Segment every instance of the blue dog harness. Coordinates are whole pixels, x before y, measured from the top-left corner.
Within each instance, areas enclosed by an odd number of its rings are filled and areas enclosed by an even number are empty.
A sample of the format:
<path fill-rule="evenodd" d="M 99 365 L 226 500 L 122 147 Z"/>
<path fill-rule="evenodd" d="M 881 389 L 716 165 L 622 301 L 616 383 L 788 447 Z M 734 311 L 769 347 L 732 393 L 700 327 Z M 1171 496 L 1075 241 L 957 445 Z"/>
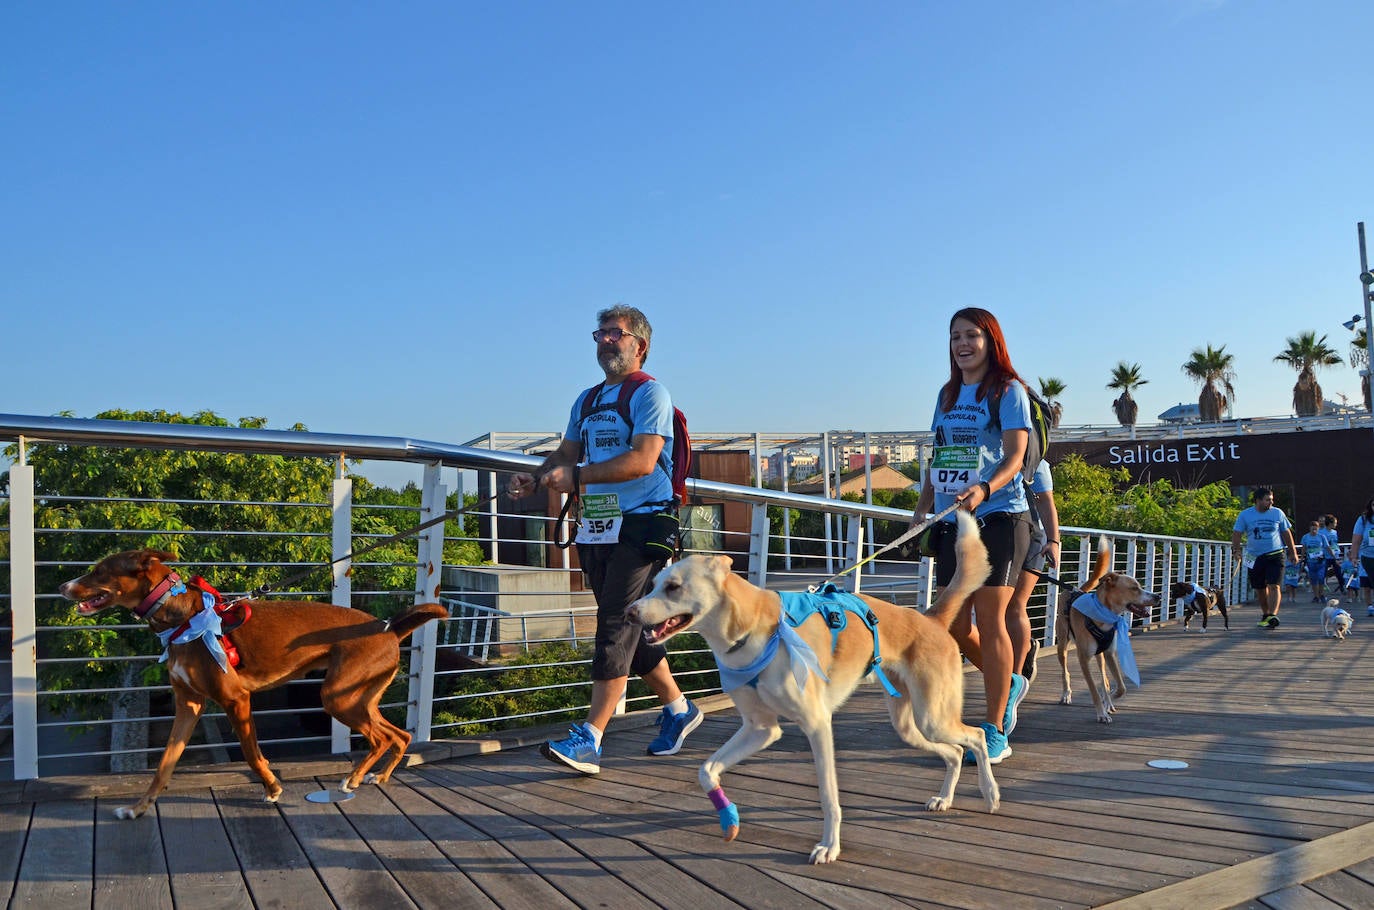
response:
<path fill-rule="evenodd" d="M 832 652 L 838 644 L 839 633 L 847 627 L 849 612 L 859 617 L 871 632 L 873 640 L 873 655 L 865 672 L 874 672 L 890 696 L 897 698 L 902 697 L 882 671 L 877 617 L 865 602 L 853 594 L 839 590 L 832 584 L 826 584 L 815 592 L 787 592 L 779 594 L 782 605 L 782 614 L 778 632 L 773 635 L 760 657 L 746 667 L 735 669 L 720 667 L 722 687 L 726 692 L 744 685 L 756 686 L 759 676 L 776 654 L 779 644 L 784 645 L 793 659 L 799 687 L 804 689 L 806 672 L 813 672 L 825 680 L 813 651 L 794 630 L 816 613 L 821 615 L 832 633 Z"/>

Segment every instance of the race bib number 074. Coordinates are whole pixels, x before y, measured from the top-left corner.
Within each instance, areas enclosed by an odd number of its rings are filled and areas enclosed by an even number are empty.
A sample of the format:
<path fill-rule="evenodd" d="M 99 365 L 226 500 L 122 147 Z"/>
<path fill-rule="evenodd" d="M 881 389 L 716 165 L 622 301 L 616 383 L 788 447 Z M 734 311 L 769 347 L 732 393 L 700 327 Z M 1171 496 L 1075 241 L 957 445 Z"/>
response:
<path fill-rule="evenodd" d="M 936 493 L 947 495 L 956 495 L 979 480 L 979 452 L 975 446 L 942 446 L 935 449 L 930 469 L 932 473 L 932 486 Z"/>

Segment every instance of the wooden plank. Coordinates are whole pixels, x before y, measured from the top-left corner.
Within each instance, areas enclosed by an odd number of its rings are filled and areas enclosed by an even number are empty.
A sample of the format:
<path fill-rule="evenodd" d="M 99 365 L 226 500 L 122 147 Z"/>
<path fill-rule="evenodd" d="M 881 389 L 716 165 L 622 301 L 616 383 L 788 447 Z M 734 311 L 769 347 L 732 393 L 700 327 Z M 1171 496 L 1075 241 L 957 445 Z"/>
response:
<path fill-rule="evenodd" d="M 406 772 L 394 776 L 388 795 L 426 837 L 497 905 L 507 910 L 564 910 L 577 906 L 554 887 L 535 874 L 497 839 L 470 825 L 444 805 L 446 790 Z"/>
<path fill-rule="evenodd" d="M 137 819 L 118 819 L 114 813 L 116 807 L 124 805 L 124 800 L 101 799 L 95 802 L 95 850 L 93 908 L 119 910 L 135 907 L 159 907 L 171 905 L 171 890 L 163 848 L 163 835 L 156 812 L 150 812 Z"/>
<path fill-rule="evenodd" d="M 281 812 L 334 902 L 341 907 L 415 907 L 413 902 L 341 813 L 338 804 L 309 802 L 305 794 L 321 789 L 315 781 L 291 781 L 284 783 L 284 791 L 278 803 Z"/>
<path fill-rule="evenodd" d="M 276 806 L 263 802 L 261 786 L 242 786 L 215 793 L 216 804 L 227 835 L 256 907 L 289 908 L 293 910 L 335 910 L 335 906 L 305 853 Z"/>
<path fill-rule="evenodd" d="M 1270 894 L 1370 859 L 1374 854 L 1374 822 L 1314 842 L 1301 845 L 1111 904 L 1100 910 L 1201 910 L 1229 908 L 1239 901 Z"/>
<path fill-rule="evenodd" d="M 15 889 L 15 877 L 20 867 L 20 860 L 23 854 L 33 808 L 32 802 L 0 804 L 0 904 L 8 905 Z"/>
<path fill-rule="evenodd" d="M 886 889 L 892 894 L 919 893 L 935 883 L 941 890 L 941 900 L 954 906 L 995 906 L 1006 900 L 1006 892 L 995 889 L 998 882 L 1032 904 L 1039 898 L 1042 880 L 1031 880 L 1023 870 L 1008 870 L 1001 867 L 971 869 L 964 861 L 967 844 L 953 843 L 943 857 L 932 858 L 929 841 L 883 830 L 871 838 L 854 836 L 846 829 L 846 851 L 839 864 L 817 868 L 804 865 L 818 832 L 814 796 L 806 800 L 808 814 L 805 818 L 791 812 L 772 812 L 745 827 L 736 843 L 725 845 L 720 841 L 714 813 L 700 809 L 704 800 L 691 800 L 694 811 L 685 809 L 687 798 L 684 794 L 662 795 L 658 801 L 660 810 L 675 809 L 684 820 L 682 827 L 663 821 L 650 830 L 635 830 L 633 835 L 644 843 L 727 858 L 748 855 L 750 866 L 761 867 L 766 863 L 758 854 L 745 853 L 750 847 L 771 849 L 780 868 L 803 864 L 802 875 L 847 876 L 859 867 L 863 871 L 850 883 L 857 889 Z M 524 783 L 505 796 L 509 801 L 523 807 L 547 794 L 593 811 L 615 814 L 602 793 L 597 779 L 597 791 L 579 798 L 575 787 Z M 1078 881 L 1061 880 L 1053 899 L 1046 898 L 1045 906 L 1061 905 L 1066 896 L 1093 896 L 1102 901 L 1122 895 L 1122 888 L 1099 891 Z M 956 900 L 947 889 L 951 881 L 968 892 Z M 855 852 L 859 843 L 873 848 L 872 854 Z M 979 887 L 966 885 L 971 875 L 980 881 Z M 692 831 L 686 841 L 672 834 Z M 541 808 L 546 813 L 557 814 L 557 809 Z M 933 867 L 945 877 L 937 881 Z"/>
<path fill-rule="evenodd" d="M 93 891 L 92 872 L 94 864 L 94 801 L 75 801 L 63 800 L 50 803 L 35 804 L 25 849 L 18 871 L 11 906 L 39 908 L 43 910 L 90 910 Z"/>
<path fill-rule="evenodd" d="M 1296 886 L 1270 893 L 1259 898 L 1258 902 L 1268 910 L 1344 910 L 1342 906 L 1302 886 Z"/>
<path fill-rule="evenodd" d="M 1307 882 L 1307 887 L 1345 908 L 1365 908 L 1374 907 L 1374 885 L 1345 870 Z"/>
<path fill-rule="evenodd" d="M 421 907 L 455 906 L 473 910 L 498 906 L 462 872 L 461 867 L 443 853 L 391 798 L 393 790 L 404 789 L 404 784 L 394 783 L 387 787 L 366 786 L 355 792 L 355 799 L 337 804 L 347 820 L 414 902 Z"/>
<path fill-rule="evenodd" d="M 200 794 L 163 794 L 155 805 L 160 820 L 166 851 L 166 862 L 171 884 L 173 903 L 198 910 L 251 910 L 253 905 L 249 895 L 249 889 L 212 795 L 208 791 Z"/>
<path fill-rule="evenodd" d="M 491 837 L 500 839 L 502 845 L 523 863 L 576 903 L 583 906 L 605 906 L 618 908 L 651 908 L 658 906 L 626 883 L 608 874 L 599 863 L 573 849 L 552 830 L 527 817 L 506 815 L 477 800 L 477 796 L 464 787 L 462 794 L 451 788 L 442 793 L 431 788 L 425 794 Z M 444 772 L 434 772 L 431 766 L 422 766 L 411 770 L 424 779 L 433 781 L 435 773 L 441 776 L 440 784 L 453 780 Z"/>

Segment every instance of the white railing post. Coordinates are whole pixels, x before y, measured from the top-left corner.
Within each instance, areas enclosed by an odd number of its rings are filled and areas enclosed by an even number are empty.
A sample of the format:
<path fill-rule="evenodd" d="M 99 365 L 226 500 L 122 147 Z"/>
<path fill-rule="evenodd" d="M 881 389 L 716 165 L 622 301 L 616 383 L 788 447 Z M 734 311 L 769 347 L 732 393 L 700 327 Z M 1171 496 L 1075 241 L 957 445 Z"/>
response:
<path fill-rule="evenodd" d="M 863 558 L 862 554 L 864 541 L 864 521 L 858 514 L 848 516 L 845 562 L 846 567 L 855 565 Z M 850 581 L 846 589 L 852 593 L 858 593 L 861 585 L 860 578 L 861 572 L 856 571 L 849 574 Z"/>
<path fill-rule="evenodd" d="M 412 644 L 406 729 L 412 732 L 416 742 L 429 742 L 431 735 L 438 628 L 439 623 L 425 623 L 412 634 Z M 438 602 L 443 562 L 444 523 L 438 523 L 423 531 L 418 538 L 418 559 L 415 604 Z M 420 518 L 421 523 L 437 518 L 446 511 L 446 488 L 440 481 L 440 463 L 425 464 L 423 479 Z"/>
<path fill-rule="evenodd" d="M 332 578 L 331 601 L 336 606 L 351 607 L 351 558 L 344 559 L 352 552 L 351 510 L 353 485 L 351 478 L 344 476 L 344 460 L 340 457 L 337 474 L 331 488 L 332 498 L 332 559 L 341 560 L 332 564 Z M 350 750 L 350 738 L 351 732 L 347 726 L 336 719 L 331 719 L 331 752 L 335 754 L 346 753 Z"/>
<path fill-rule="evenodd" d="M 751 507 L 751 528 L 749 544 L 749 580 L 758 587 L 766 586 L 769 525 L 766 503 L 753 503 Z"/>
<path fill-rule="evenodd" d="M 23 440 L 20 440 L 20 463 L 10 467 L 10 553 L 12 632 L 12 703 L 14 780 L 38 779 L 38 742 L 36 646 L 36 602 L 34 512 L 34 472 L 32 466 L 23 463 Z"/>
<path fill-rule="evenodd" d="M 1157 544 L 1155 540 L 1151 539 L 1146 542 L 1146 580 L 1145 587 L 1147 591 L 1156 591 L 1160 590 L 1156 583 L 1158 579 L 1162 577 L 1156 562 Z M 1161 621 L 1168 618 L 1167 589 L 1161 592 L 1159 608 L 1159 617 Z"/>

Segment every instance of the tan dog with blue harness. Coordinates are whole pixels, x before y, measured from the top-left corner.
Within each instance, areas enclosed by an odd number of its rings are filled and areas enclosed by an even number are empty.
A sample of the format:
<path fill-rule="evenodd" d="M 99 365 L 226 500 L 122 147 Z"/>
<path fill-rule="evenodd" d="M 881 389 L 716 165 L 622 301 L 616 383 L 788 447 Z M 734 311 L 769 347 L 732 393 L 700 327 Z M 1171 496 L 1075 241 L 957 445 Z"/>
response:
<path fill-rule="evenodd" d="M 977 760 L 980 789 L 989 811 L 996 811 L 1001 798 L 990 767 L 983 730 L 962 723 L 963 676 L 960 652 L 948 629 L 954 615 L 989 573 L 987 556 L 972 516 L 958 511 L 958 571 L 927 615 L 860 594 L 797 600 L 789 623 L 782 596 L 752 585 L 732 572 L 730 557 L 692 556 L 661 571 L 651 592 L 630 607 L 630 616 L 645 626 L 645 639 L 659 643 L 688 628 L 700 632 L 713 650 L 723 682 L 741 715 L 741 728 L 703 764 L 698 779 L 717 809 L 726 841 L 734 839 L 739 829 L 739 813 L 720 788 L 723 773 L 772 744 L 781 736 L 780 718 L 793 718 L 808 738 L 817 767 L 823 820 L 822 837 L 809 854 L 811 863 L 829 863 L 839 856 L 841 813 L 831 718 L 871 670 L 877 674 L 891 694 L 886 703 L 894 729 L 906 744 L 940 755 L 947 769 L 941 791 L 925 803 L 927 811 L 943 811 L 951 806 L 966 750 Z"/>

